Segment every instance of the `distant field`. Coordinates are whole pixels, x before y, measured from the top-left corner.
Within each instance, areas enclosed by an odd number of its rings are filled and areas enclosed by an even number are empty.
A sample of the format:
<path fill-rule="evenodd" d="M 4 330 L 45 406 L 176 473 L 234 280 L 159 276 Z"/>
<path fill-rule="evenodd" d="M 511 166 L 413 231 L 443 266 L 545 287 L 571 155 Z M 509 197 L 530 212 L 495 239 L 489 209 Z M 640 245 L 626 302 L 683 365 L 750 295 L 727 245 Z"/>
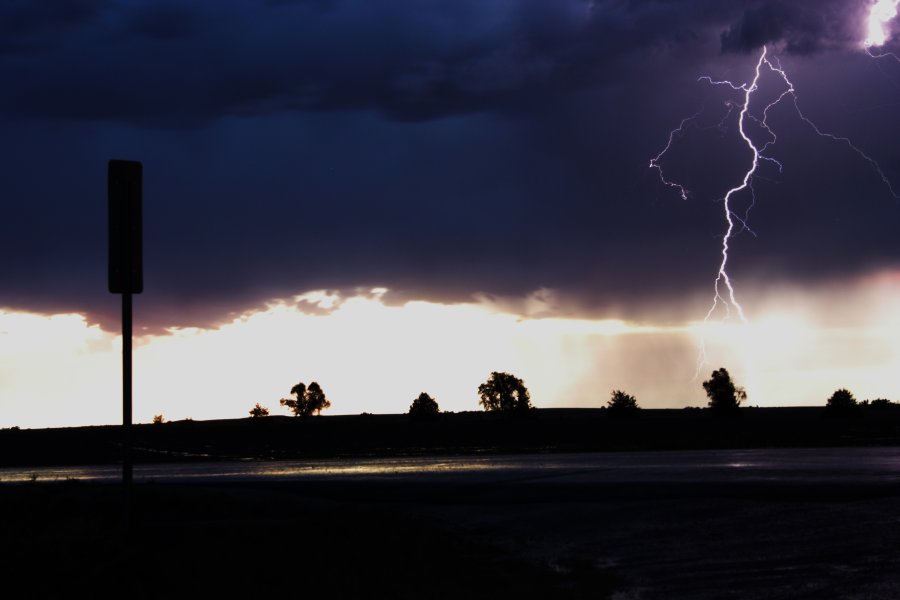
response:
<path fill-rule="evenodd" d="M 635 418 L 615 419 L 600 409 L 539 409 L 527 418 L 511 418 L 495 413 L 473 412 L 443 414 L 433 420 L 413 421 L 406 415 L 317 416 L 306 420 L 283 416 L 213 421 L 183 421 L 134 427 L 133 440 L 136 461 L 188 460 L 250 458 L 263 460 L 348 456 L 383 456 L 523 452 L 586 452 L 603 451 L 735 448 L 858 446 L 900 446 L 900 410 L 867 408 L 848 418 L 831 418 L 821 406 L 796 408 L 744 408 L 735 417 L 718 417 L 700 409 L 644 410 Z M 121 429 L 112 425 L 57 429 L 0 431 L 0 466 L 22 466 L 113 463 L 120 460 Z"/>

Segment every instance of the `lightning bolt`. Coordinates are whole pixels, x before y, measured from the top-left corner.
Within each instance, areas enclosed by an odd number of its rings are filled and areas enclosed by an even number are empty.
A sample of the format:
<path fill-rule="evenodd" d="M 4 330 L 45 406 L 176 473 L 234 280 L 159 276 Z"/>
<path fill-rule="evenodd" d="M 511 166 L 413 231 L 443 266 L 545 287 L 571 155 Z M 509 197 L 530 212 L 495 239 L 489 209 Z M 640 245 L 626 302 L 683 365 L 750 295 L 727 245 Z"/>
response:
<path fill-rule="evenodd" d="M 783 103 L 790 102 L 799 119 L 810 127 L 818 136 L 844 145 L 870 165 L 895 199 L 900 197 L 878 163 L 846 137 L 823 130 L 801 110 L 795 87 L 778 60 L 769 57 L 768 49 L 764 46 L 756 63 L 752 80 L 748 83 L 736 84 L 727 80 L 715 80 L 707 75 L 697 79 L 713 86 L 726 86 L 742 94 L 742 103 L 728 103 L 728 117 L 736 106 L 740 108 L 738 119 L 738 133 L 751 154 L 751 161 L 740 182 L 726 192 L 722 200 L 726 227 L 721 246 L 721 258 L 715 280 L 713 301 L 704 318 L 704 323 L 708 322 L 720 307 L 724 307 L 726 321 L 734 311 L 743 325 L 748 322 L 743 308 L 738 301 L 733 282 L 727 270 L 732 238 L 743 231 L 756 235 L 748 225 L 749 215 L 755 202 L 753 183 L 762 163 L 772 164 L 781 172 L 784 166 L 777 160 L 765 154 L 777 141 L 777 136 L 769 122 L 770 110 Z M 660 162 L 690 126 L 695 125 L 700 112 L 682 120 L 678 127 L 670 131 L 666 147 L 650 161 L 650 168 L 657 170 L 662 183 L 678 191 L 682 199 L 687 199 L 691 193 L 684 185 L 667 178 Z M 776 98 L 754 113 L 751 108 L 761 78 L 765 72 L 774 74 L 785 87 Z M 750 193 L 751 200 L 743 217 L 736 214 L 732 207 L 736 196 L 744 192 Z M 695 379 L 707 363 L 705 341 L 701 336 Z M 752 121 L 764 136 L 761 142 L 755 142 L 747 128 Z M 887 0 L 895 10 L 900 0 Z"/>
<path fill-rule="evenodd" d="M 676 189 L 683 200 L 688 200 L 688 190 L 681 184 L 666 179 L 662 168 L 659 161 L 671 148 L 676 138 L 682 136 L 686 127 L 697 119 L 702 112 L 702 110 L 692 116 L 684 118 L 681 122 L 678 127 L 670 131 L 667 144 L 650 162 L 649 167 L 657 170 L 662 183 L 667 186 Z"/>

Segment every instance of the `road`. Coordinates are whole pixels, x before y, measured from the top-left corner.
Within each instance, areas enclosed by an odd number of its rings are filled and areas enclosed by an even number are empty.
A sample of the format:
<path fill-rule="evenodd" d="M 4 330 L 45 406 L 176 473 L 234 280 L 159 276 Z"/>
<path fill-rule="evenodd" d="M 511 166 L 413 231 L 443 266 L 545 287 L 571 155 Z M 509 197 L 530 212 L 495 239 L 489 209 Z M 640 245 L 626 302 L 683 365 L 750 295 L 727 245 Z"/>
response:
<path fill-rule="evenodd" d="M 313 461 L 276 463 L 250 462 L 139 466 L 135 478 L 144 486 L 173 483 L 288 494 L 336 506 L 351 506 L 435 522 L 467 539 L 483 540 L 513 555 L 565 570 L 582 563 L 610 571 L 626 581 L 616 597 L 647 600 L 672 599 L 900 598 L 900 448 L 858 448 L 507 456 Z M 86 467 L 75 469 L 0 471 L 3 481 L 39 480 L 75 478 L 113 482 L 118 475 L 115 467 Z"/>

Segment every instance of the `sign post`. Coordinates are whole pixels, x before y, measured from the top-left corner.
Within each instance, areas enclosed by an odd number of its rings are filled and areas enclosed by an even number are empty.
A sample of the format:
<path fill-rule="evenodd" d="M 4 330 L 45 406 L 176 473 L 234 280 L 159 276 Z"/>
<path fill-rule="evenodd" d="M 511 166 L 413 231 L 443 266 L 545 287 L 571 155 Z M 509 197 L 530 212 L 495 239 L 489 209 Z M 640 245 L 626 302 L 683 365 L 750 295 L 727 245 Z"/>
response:
<path fill-rule="evenodd" d="M 109 243 L 108 288 L 110 293 L 122 294 L 123 420 L 122 430 L 123 462 L 123 483 L 125 498 L 126 519 L 130 519 L 133 476 L 131 429 L 132 423 L 132 295 L 143 291 L 142 252 L 142 164 L 136 161 L 110 160 L 108 164 L 108 207 Z"/>

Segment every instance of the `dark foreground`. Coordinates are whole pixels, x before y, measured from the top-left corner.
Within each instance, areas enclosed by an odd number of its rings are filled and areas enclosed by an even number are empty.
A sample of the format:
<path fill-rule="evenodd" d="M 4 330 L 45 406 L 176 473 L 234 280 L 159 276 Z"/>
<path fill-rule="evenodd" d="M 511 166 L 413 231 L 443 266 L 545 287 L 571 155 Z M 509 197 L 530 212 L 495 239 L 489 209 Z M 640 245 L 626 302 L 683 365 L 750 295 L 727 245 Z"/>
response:
<path fill-rule="evenodd" d="M 900 598 L 900 469 L 895 450 L 846 451 L 851 458 L 836 469 L 782 473 L 736 464 L 707 476 L 668 475 L 663 471 L 623 467 L 612 475 L 593 475 L 589 468 L 472 477 L 440 476 L 317 477 L 275 482 L 236 481 L 230 484 L 142 484 L 135 489 L 135 526 L 129 533 L 119 520 L 120 496 L 117 486 L 69 482 L 0 485 L 0 514 L 4 520 L 1 564 L 8 581 L 23 582 L 31 596 L 70 596 L 81 588 L 96 597 L 113 593 L 130 597 L 268 597 L 325 593 L 334 598 L 601 598 L 677 599 Z M 804 462 L 820 451 L 804 450 Z M 685 454 L 685 472 L 690 473 L 691 457 Z"/>
<path fill-rule="evenodd" d="M 370 499 L 364 489 L 301 489 L 290 486 L 141 485 L 135 490 L 134 523 L 127 528 L 120 517 L 120 490 L 113 485 L 71 483 L 3 485 L 0 489 L 0 510 L 4 516 L 0 564 L 7 586 L 22 586 L 29 597 L 47 597 L 206 598 L 261 598 L 294 597 L 427 599 L 432 598 L 606 598 L 624 582 L 614 574 L 578 557 L 549 562 L 519 553 L 498 536 L 433 516 L 397 496 L 386 502 L 381 489 Z"/>
<path fill-rule="evenodd" d="M 135 460 L 142 462 L 214 460 L 248 458 L 271 460 L 341 457 L 427 456 L 535 452 L 599 452 L 645 450 L 688 450 L 742 448 L 782 448 L 871 446 L 900 446 L 900 403 L 884 408 L 869 407 L 844 415 L 831 415 L 822 407 L 778 408 L 742 408 L 736 416 L 722 418 L 699 409 L 642 410 L 636 418 L 613 418 L 602 409 L 538 409 L 526 418 L 510 418 L 502 414 L 478 412 L 442 414 L 436 418 L 416 421 L 405 415 L 358 415 L 314 417 L 306 420 L 288 417 L 207 421 L 183 421 L 134 427 L 132 432 Z M 37 430 L 0 430 L 0 467 L 76 464 L 109 464 L 121 461 L 122 432 L 116 426 L 100 426 Z"/>

